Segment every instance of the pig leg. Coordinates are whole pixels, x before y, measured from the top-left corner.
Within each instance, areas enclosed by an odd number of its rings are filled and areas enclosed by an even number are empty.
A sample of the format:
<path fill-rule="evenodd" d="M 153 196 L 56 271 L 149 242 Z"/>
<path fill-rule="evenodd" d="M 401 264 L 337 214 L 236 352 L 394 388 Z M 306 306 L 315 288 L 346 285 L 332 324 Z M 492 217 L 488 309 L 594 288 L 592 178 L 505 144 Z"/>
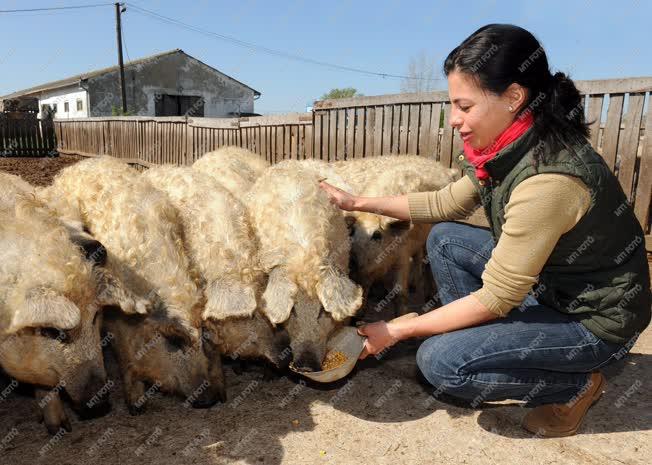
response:
<path fill-rule="evenodd" d="M 246 362 L 241 359 L 239 359 L 232 365 L 232 369 L 236 375 L 240 376 L 241 375 L 246 371 L 247 371 L 247 366 Z"/>
<path fill-rule="evenodd" d="M 410 288 L 414 295 L 414 299 L 421 305 L 423 305 L 428 297 L 426 297 L 426 292 L 423 273 L 423 261 L 424 255 L 423 250 L 420 250 L 411 257 L 409 283 Z"/>
<path fill-rule="evenodd" d="M 271 367 L 266 364 L 263 367 L 263 381 L 272 381 L 276 379 L 279 377 L 276 371 Z"/>
<path fill-rule="evenodd" d="M 131 415 L 139 415 L 143 413 L 146 400 L 145 391 L 145 386 L 144 382 L 136 377 L 131 371 L 127 369 L 123 373 L 122 377 L 123 381 L 126 401 L 128 410 Z"/>
<path fill-rule="evenodd" d="M 395 275 L 396 279 L 395 285 L 398 286 L 398 290 L 396 298 L 396 316 L 401 316 L 408 313 L 408 303 L 409 281 L 411 264 L 410 262 L 410 258 L 404 254 L 401 257 L 396 265 L 396 271 Z"/>
<path fill-rule="evenodd" d="M 48 431 L 51 435 L 57 434 L 61 428 L 65 429 L 68 433 L 72 430 L 70 421 L 65 412 L 64 406 L 58 392 L 41 389 L 36 388 L 35 393 L 36 399 L 40 409 L 42 420 L 45 424 Z"/>

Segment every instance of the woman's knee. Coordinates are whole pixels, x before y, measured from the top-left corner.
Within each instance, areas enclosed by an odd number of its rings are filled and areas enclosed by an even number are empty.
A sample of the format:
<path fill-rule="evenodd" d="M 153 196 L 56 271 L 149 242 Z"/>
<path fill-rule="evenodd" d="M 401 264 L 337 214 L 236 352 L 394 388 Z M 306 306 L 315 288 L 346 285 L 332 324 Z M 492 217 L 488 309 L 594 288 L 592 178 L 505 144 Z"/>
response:
<path fill-rule="evenodd" d="M 455 351 L 451 345 L 446 334 L 431 336 L 423 342 L 417 350 L 416 361 L 419 368 L 424 377 L 435 387 L 446 386 L 453 387 L 463 382 L 463 378 L 459 373 L 459 369 L 460 363 L 459 358 L 455 356 Z"/>

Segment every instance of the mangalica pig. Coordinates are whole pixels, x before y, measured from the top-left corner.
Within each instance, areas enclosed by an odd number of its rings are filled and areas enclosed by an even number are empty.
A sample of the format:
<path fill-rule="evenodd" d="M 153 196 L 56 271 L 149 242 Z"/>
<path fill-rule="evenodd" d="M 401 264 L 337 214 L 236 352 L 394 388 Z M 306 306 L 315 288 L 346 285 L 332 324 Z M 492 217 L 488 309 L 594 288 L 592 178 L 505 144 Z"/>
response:
<path fill-rule="evenodd" d="M 286 366 L 290 360 L 287 336 L 285 330 L 275 328 L 258 307 L 265 279 L 258 260 L 257 239 L 253 233 L 245 206 L 225 188 L 208 175 L 187 167 L 159 166 L 148 170 L 141 175 L 154 186 L 167 194 L 170 200 L 180 213 L 184 231 L 184 238 L 191 260 L 201 273 L 206 300 L 206 305 L 202 315 L 210 334 L 222 353 L 233 358 L 266 360 L 278 367 Z"/>
<path fill-rule="evenodd" d="M 251 190 L 248 205 L 254 228 L 260 243 L 260 263 L 269 278 L 263 296 L 263 309 L 272 323 L 285 325 L 289 335 L 294 367 L 300 370 L 318 371 L 325 356 L 327 342 L 332 333 L 347 322 L 348 318 L 355 315 L 362 303 L 362 289 L 348 278 L 350 244 L 347 228 L 341 211 L 330 202 L 318 183 L 329 170 L 328 165 L 320 162 L 306 163 L 287 161 L 265 171 Z"/>
<path fill-rule="evenodd" d="M 0 179 L 0 268 L 0 366 L 11 376 L 20 381 L 38 386 L 36 393 L 45 423 L 50 433 L 54 434 L 62 427 L 69 431 L 70 425 L 59 394 L 65 390 L 78 411 L 85 417 L 91 411 L 102 411 L 107 402 L 109 390 L 102 355 L 103 342 L 100 337 L 103 307 L 112 306 L 118 311 L 131 314 L 146 313 L 149 307 L 147 300 L 135 297 L 107 272 L 96 267 L 84 257 L 82 250 L 70 240 L 69 233 L 51 209 L 27 189 L 16 189 L 16 185 L 5 177 Z"/>
<path fill-rule="evenodd" d="M 110 157 L 102 157 L 82 161 L 63 170 L 55 177 L 50 195 L 65 199 L 73 211 L 77 208 L 84 228 L 105 246 L 107 253 L 106 268 L 138 296 L 147 296 L 154 304 L 150 315 L 127 317 L 115 312 L 107 313 L 103 329 L 113 335 L 111 343 L 120 365 L 129 412 L 140 413 L 144 408 L 147 384 L 159 390 L 184 397 L 193 407 L 209 407 L 226 396 L 219 352 L 203 333 L 202 312 L 205 304 L 199 281 L 199 275 L 190 262 L 184 245 L 182 224 L 178 213 L 165 194 L 156 189 L 126 164 Z"/>
<path fill-rule="evenodd" d="M 350 229 L 351 239 L 351 276 L 356 282 L 360 283 L 367 294 L 373 284 L 378 281 L 382 282 L 388 297 L 395 301 L 395 312 L 400 315 L 407 312 L 409 285 L 421 291 L 425 286 L 422 274 L 425 244 L 431 225 L 415 224 L 385 216 L 380 212 L 371 213 L 363 212 L 348 212 L 346 219 Z M 434 160 L 417 156 L 401 155 L 376 157 L 372 159 L 337 163 L 336 170 L 346 181 L 358 186 L 360 195 L 373 197 L 392 196 L 416 192 L 437 190 L 454 181 L 458 171 L 449 169 Z"/>

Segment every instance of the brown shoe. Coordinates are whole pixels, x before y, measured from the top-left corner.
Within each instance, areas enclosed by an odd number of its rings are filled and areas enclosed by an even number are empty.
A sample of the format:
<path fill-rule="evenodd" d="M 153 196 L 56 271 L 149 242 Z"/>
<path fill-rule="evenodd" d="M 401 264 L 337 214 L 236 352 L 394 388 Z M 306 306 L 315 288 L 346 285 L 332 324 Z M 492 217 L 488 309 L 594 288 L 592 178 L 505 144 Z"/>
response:
<path fill-rule="evenodd" d="M 597 372 L 592 374 L 584 388 L 572 399 L 568 402 L 563 404 L 550 404 L 542 405 L 532 409 L 524 418 L 522 424 L 525 429 L 542 437 L 561 437 L 574 435 L 578 429 L 589 408 L 601 397 L 606 381 L 601 373 Z"/>

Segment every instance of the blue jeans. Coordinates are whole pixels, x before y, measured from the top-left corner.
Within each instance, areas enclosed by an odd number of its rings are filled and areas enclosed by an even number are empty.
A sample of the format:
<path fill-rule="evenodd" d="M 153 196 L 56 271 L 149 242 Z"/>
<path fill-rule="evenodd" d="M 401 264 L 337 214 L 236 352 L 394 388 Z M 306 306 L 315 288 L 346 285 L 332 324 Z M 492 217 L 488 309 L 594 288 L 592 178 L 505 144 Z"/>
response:
<path fill-rule="evenodd" d="M 507 316 L 480 325 L 430 337 L 423 342 L 417 351 L 417 363 L 424 377 L 441 393 L 470 402 L 474 407 L 485 401 L 512 399 L 524 400 L 527 406 L 569 402 L 585 388 L 591 372 L 624 356 L 631 344 L 616 344 L 601 340 L 580 323 L 565 313 L 538 303 L 533 295 L 529 294 L 521 306 L 512 309 Z M 490 232 L 485 229 L 459 223 L 443 222 L 432 227 L 427 243 L 427 253 L 442 306 L 468 295 L 482 286 L 481 275 L 495 245 Z"/>

